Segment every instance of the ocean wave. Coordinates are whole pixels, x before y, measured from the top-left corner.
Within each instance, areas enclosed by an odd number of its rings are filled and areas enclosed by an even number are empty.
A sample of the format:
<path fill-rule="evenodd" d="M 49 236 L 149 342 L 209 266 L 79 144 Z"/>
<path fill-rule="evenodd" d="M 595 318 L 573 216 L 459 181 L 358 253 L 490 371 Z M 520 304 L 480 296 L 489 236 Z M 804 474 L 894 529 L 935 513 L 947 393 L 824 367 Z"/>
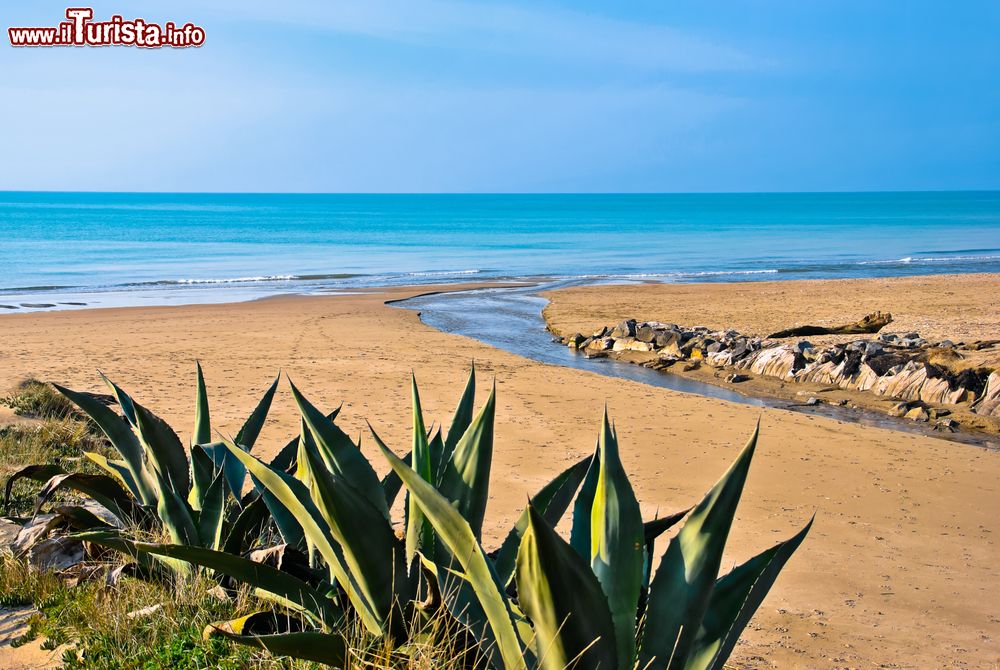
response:
<path fill-rule="evenodd" d="M 906 265 L 920 263 L 977 262 L 982 263 L 1000 261 L 1000 255 L 974 255 L 972 256 L 909 256 L 896 259 L 887 259 L 863 261 L 858 261 L 856 265 Z"/>
<path fill-rule="evenodd" d="M 617 273 L 584 275 L 574 276 L 570 275 L 563 277 L 569 279 L 580 277 L 596 279 L 661 279 L 718 276 L 731 276 L 754 275 L 776 274 L 781 271 L 777 269 L 762 269 L 758 270 L 730 270 L 708 271 L 683 271 L 648 273 Z"/>
<path fill-rule="evenodd" d="M 476 274 L 480 274 L 483 270 L 474 269 L 469 270 L 447 271 L 433 271 L 411 272 L 405 273 L 405 276 L 415 277 L 438 276 L 469 275 Z"/>
<path fill-rule="evenodd" d="M 345 279 L 357 277 L 363 275 L 340 273 L 338 274 L 322 274 L 300 275 L 289 274 L 281 275 L 269 275 L 223 278 L 192 278 L 155 280 L 122 284 L 123 287 L 187 286 L 192 285 L 217 285 L 251 283 L 290 281 L 314 281 L 334 279 Z"/>

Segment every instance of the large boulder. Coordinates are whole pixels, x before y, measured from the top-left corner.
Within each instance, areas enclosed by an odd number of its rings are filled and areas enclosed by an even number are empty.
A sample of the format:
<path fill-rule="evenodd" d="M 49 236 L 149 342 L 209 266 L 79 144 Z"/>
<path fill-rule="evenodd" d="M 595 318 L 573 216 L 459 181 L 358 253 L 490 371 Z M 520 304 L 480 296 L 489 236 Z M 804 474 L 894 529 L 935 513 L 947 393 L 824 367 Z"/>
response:
<path fill-rule="evenodd" d="M 989 374 L 984 391 L 973 407 L 973 411 L 977 414 L 1000 418 L 1000 372 L 994 371 Z"/>

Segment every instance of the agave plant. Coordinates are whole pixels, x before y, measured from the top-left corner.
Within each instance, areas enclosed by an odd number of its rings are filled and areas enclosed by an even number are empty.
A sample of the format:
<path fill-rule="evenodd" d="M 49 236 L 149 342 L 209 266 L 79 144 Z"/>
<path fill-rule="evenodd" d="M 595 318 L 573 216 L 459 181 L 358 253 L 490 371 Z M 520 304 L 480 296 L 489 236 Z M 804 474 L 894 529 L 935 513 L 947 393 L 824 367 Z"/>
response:
<path fill-rule="evenodd" d="M 77 530 L 101 531 L 102 543 L 117 549 L 128 549 L 129 535 L 138 530 L 167 535 L 174 544 L 239 551 L 256 536 L 268 517 L 266 504 L 253 496 L 242 496 L 247 470 L 222 444 L 213 442 L 208 399 L 201 364 L 197 368 L 195 425 L 189 451 L 168 424 L 140 404 L 110 379 L 101 374 L 122 412 L 121 416 L 91 394 L 74 391 L 56 384 L 55 388 L 80 408 L 99 426 L 122 458 L 113 460 L 93 452 L 84 455 L 108 474 L 69 473 L 56 464 L 29 465 L 16 473 L 6 483 L 5 504 L 15 480 L 26 478 L 45 483 L 35 502 L 35 515 L 58 490 L 71 489 L 90 498 L 111 512 L 115 523 L 106 522 L 86 508 L 77 506 L 60 507 L 53 523 L 63 522 Z M 252 450 L 267 415 L 278 383 L 273 381 L 233 441 L 241 452 Z M 186 562 L 166 561 L 166 565 L 185 573 L 190 568 Z M 287 448 L 278 457 L 288 459 Z"/>
<path fill-rule="evenodd" d="M 729 470 L 690 513 L 650 579 L 652 542 L 641 521 L 639 506 L 619 458 L 617 437 L 605 414 L 597 449 L 575 504 L 570 542 L 563 540 L 532 504 L 527 510 L 528 528 L 521 541 L 516 560 L 516 598 L 511 598 L 468 522 L 423 477 L 384 447 L 382 452 L 440 538 L 461 565 L 461 577 L 471 587 L 485 615 L 486 626 L 471 630 L 497 649 L 496 666 L 504 668 L 661 668 L 693 670 L 721 670 L 742 632 L 782 568 L 809 531 L 811 520 L 797 535 L 761 553 L 720 578 L 719 572 L 724 548 L 757 441 L 757 430 Z"/>
<path fill-rule="evenodd" d="M 372 430 L 373 438 L 392 469 L 381 482 L 356 443 L 291 385 L 303 418 L 294 469 L 264 463 L 230 440 L 222 446 L 249 471 L 287 541 L 298 537 L 323 568 L 325 580 L 311 581 L 230 553 L 185 544 L 133 544 L 132 550 L 200 565 L 254 586 L 258 593 L 287 606 L 301 621 L 267 611 L 211 626 L 205 634 L 222 635 L 269 651 L 342 666 L 348 661 L 344 629 L 355 623 L 392 645 L 401 645 L 420 631 L 413 623 L 434 615 L 451 617 L 467 630 L 478 658 L 498 668 L 630 667 L 721 668 L 746 624 L 809 528 L 719 578 L 721 556 L 756 444 L 757 432 L 728 472 L 696 508 L 643 523 L 633 491 L 619 459 L 617 437 L 606 415 L 594 455 L 568 468 L 533 497 L 499 549 L 489 554 L 481 546 L 492 457 L 496 388 L 474 416 L 475 373 L 473 369 L 447 434 L 426 428 L 417 387 L 413 381 L 413 449 L 399 459 Z M 687 522 L 670 543 L 655 573 L 652 569 L 655 540 L 687 514 Z M 390 509 L 403 485 L 407 493 L 403 538 L 393 531 Z M 576 497 L 569 543 L 552 530 Z"/>

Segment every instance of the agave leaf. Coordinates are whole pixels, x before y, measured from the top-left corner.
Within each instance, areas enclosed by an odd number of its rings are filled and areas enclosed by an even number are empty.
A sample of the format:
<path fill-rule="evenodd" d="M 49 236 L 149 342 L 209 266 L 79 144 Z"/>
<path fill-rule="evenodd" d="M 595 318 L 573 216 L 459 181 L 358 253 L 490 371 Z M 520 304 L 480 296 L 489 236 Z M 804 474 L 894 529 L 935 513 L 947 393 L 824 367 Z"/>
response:
<path fill-rule="evenodd" d="M 520 605 L 534 625 L 539 666 L 542 670 L 563 670 L 568 667 L 591 668 L 615 668 L 617 661 L 615 629 L 605 595 L 591 568 L 545 521 L 539 512 L 529 505 L 529 526 L 518 551 L 516 575 Z"/>
<path fill-rule="evenodd" d="M 261 498 L 268 510 L 284 542 L 295 547 L 305 547 L 306 543 L 303 529 L 289 509 L 272 493 L 263 486 L 257 478 L 251 475 L 251 479 L 255 486 L 261 489 Z"/>
<path fill-rule="evenodd" d="M 597 483 L 590 512 L 590 548 L 586 556 L 607 598 L 615 628 L 619 667 L 630 667 L 634 664 L 636 615 L 643 578 L 643 525 L 639 506 L 619 457 L 618 444 L 605 412 L 598 448 L 599 459 L 594 463 L 597 471 Z"/>
<path fill-rule="evenodd" d="M 84 452 L 83 455 L 112 476 L 137 499 L 141 501 L 141 495 L 127 463 L 123 460 L 113 460 L 94 452 Z"/>
<path fill-rule="evenodd" d="M 296 462 L 300 437 L 298 434 L 283 447 L 279 451 L 269 463 L 272 468 L 282 471 L 288 472 L 296 466 Z M 340 407 L 327 415 L 327 419 L 334 422 L 341 409 Z"/>
<path fill-rule="evenodd" d="M 79 531 L 95 529 L 113 529 L 113 526 L 86 508 L 78 506 L 61 506 L 53 510 L 55 518 L 59 519 L 75 531 Z"/>
<path fill-rule="evenodd" d="M 339 476 L 325 470 L 319 454 L 310 448 L 305 454 L 312 484 L 313 499 L 322 515 L 329 525 L 331 534 L 341 547 L 346 568 L 354 578 L 360 597 L 364 598 L 373 612 L 377 613 L 381 629 L 389 632 L 397 640 L 405 639 L 405 620 L 399 604 L 415 599 L 414 584 L 409 580 L 403 556 L 404 549 L 385 516 Z"/>
<path fill-rule="evenodd" d="M 599 442 L 595 447 L 594 455 L 589 459 L 589 466 L 574 504 L 571 530 L 570 545 L 584 558 L 590 560 L 591 536 L 591 514 L 594 504 L 600 470 L 600 447 Z"/>
<path fill-rule="evenodd" d="M 591 457 L 587 457 L 562 472 L 531 498 L 530 505 L 540 513 L 549 525 L 556 526 L 568 507 L 579 487 L 589 467 Z M 509 584 L 514 574 L 517 553 L 523 534 L 527 530 L 529 521 L 529 510 L 525 509 L 506 537 L 494 559 L 495 568 L 503 584 Z"/>
<path fill-rule="evenodd" d="M 440 493 L 453 502 L 458 510 L 469 523 L 477 539 L 481 540 L 482 527 L 488 498 L 490 473 L 492 460 L 496 397 L 495 384 L 486 403 L 455 446 L 451 459 L 445 463 L 439 486 Z"/>
<path fill-rule="evenodd" d="M 348 667 L 348 653 L 347 644 L 342 635 L 335 633 L 326 633 L 310 631 L 264 634 L 249 634 L 243 635 L 231 631 L 241 630 L 246 626 L 242 621 L 250 617 L 245 617 L 233 621 L 211 624 L 206 628 L 203 634 L 206 639 L 215 636 L 220 636 L 244 645 L 265 650 L 276 656 L 287 656 L 324 664 L 339 668 Z"/>
<path fill-rule="evenodd" d="M 431 482 L 433 478 L 432 459 L 415 375 L 411 377 L 412 414 L 413 422 L 413 442 L 411 452 L 411 467 L 425 482 Z M 407 564 L 412 563 L 417 552 L 432 552 L 434 547 L 433 541 L 434 535 L 430 525 L 424 517 L 421 506 L 411 497 L 408 486 L 405 542 Z"/>
<path fill-rule="evenodd" d="M 682 511 L 663 517 L 659 517 L 644 523 L 643 527 L 644 541 L 647 545 L 652 543 L 665 532 L 674 526 L 688 514 L 692 508 L 689 508 Z"/>
<path fill-rule="evenodd" d="M 430 455 L 431 467 L 431 482 L 439 482 L 444 466 L 443 454 L 445 449 L 444 441 L 440 427 L 436 428 L 432 428 L 428 440 L 428 450 Z"/>
<path fill-rule="evenodd" d="M 258 539 L 267 523 L 269 516 L 269 511 L 263 497 L 259 496 L 245 505 L 229 529 L 223 549 L 224 552 L 238 555 L 251 548 L 254 542 Z"/>
<path fill-rule="evenodd" d="M 303 418 L 319 449 L 327 468 L 354 487 L 388 518 L 389 514 L 378 476 L 358 447 L 334 422 L 319 411 L 290 382 L 292 391 Z"/>
<path fill-rule="evenodd" d="M 664 517 L 657 518 L 644 523 L 644 560 L 643 583 L 643 591 L 648 590 L 652 572 L 652 564 L 656 539 L 683 519 L 692 508 L 689 508 L 680 512 Z M 642 612 L 645 608 L 645 601 L 639 605 Z"/>
<path fill-rule="evenodd" d="M 700 629 L 684 666 L 685 670 L 722 670 L 739 637 L 761 603 L 787 561 L 805 538 L 813 522 L 812 518 L 804 528 L 791 538 L 772 547 L 739 566 L 716 582 Z"/>
<path fill-rule="evenodd" d="M 163 481 L 156 484 L 162 489 L 164 481 L 177 496 L 186 497 L 190 489 L 189 472 L 189 463 L 180 439 L 167 423 L 138 403 L 132 402 L 136 420 L 136 428 L 147 455 L 154 467 L 155 472 Z"/>
<path fill-rule="evenodd" d="M 196 546 L 200 545 L 200 537 L 195 522 L 193 512 L 184 500 L 160 477 L 160 493 L 157 508 L 157 513 L 165 530 L 174 543 Z"/>
<path fill-rule="evenodd" d="M 220 471 L 205 493 L 198 519 L 198 533 L 201 540 L 201 546 L 212 549 L 219 549 L 222 541 L 226 493 L 225 474 Z"/>
<path fill-rule="evenodd" d="M 67 536 L 73 539 L 96 544 L 118 552 L 134 559 L 136 563 L 150 575 L 164 578 L 183 570 L 174 559 L 163 559 L 140 552 L 135 546 L 135 542 L 131 539 L 122 535 L 118 529 L 103 529 L 80 532 Z"/>
<path fill-rule="evenodd" d="M 275 378 L 237 434 L 234 442 L 247 451 L 251 451 L 256 442 L 268 414 L 280 379 L 280 375 Z"/>
<path fill-rule="evenodd" d="M 211 441 L 212 432 L 210 422 L 209 403 L 203 373 L 200 362 L 196 362 L 197 380 L 195 422 L 192 438 L 192 445 L 207 444 Z"/>
<path fill-rule="evenodd" d="M 138 491 L 137 497 L 144 504 L 150 505 L 155 503 L 155 485 L 144 464 L 142 447 L 127 421 L 118 416 L 115 412 L 88 394 L 70 390 L 57 384 L 52 384 L 55 388 L 88 415 L 101 429 L 128 465 Z"/>
<path fill-rule="evenodd" d="M 206 548 L 172 544 L 137 543 L 135 547 L 140 551 L 188 562 L 229 576 L 236 580 L 247 584 L 281 601 L 286 601 L 296 608 L 309 614 L 328 628 L 338 624 L 342 615 L 332 600 L 323 593 L 296 577 L 270 566 L 237 556 Z"/>
<path fill-rule="evenodd" d="M 374 635 L 380 635 L 382 631 L 378 614 L 361 594 L 353 576 L 347 571 L 343 554 L 330 532 L 305 486 L 290 475 L 272 468 L 228 441 L 223 441 L 227 448 L 243 462 L 252 476 L 257 478 L 261 484 L 296 520 L 311 544 L 326 561 L 331 575 L 343 588 L 366 628 Z"/>
<path fill-rule="evenodd" d="M 470 373 L 464 390 L 453 416 L 444 444 L 444 448 L 436 471 L 442 472 L 445 463 L 449 462 L 457 444 L 471 424 L 474 414 L 475 387 L 476 383 L 474 362 L 470 369 Z"/>
<path fill-rule="evenodd" d="M 67 488 L 85 494 L 103 506 L 123 522 L 133 522 L 141 517 L 141 512 L 129 494 L 116 480 L 106 475 L 78 473 L 63 473 L 51 477 L 45 484 L 36 498 L 34 514 L 38 514 L 42 506 L 60 489 Z M 18 475 L 35 479 L 35 475 L 25 475 L 23 470 Z"/>
<path fill-rule="evenodd" d="M 390 470 L 382 479 L 381 484 L 385 498 L 387 507 L 392 507 L 398 494 L 402 487 L 402 481 L 394 471 Z M 408 452 L 402 459 L 409 467 L 411 464 L 411 458 L 412 452 Z"/>
<path fill-rule="evenodd" d="M 253 447 L 261 431 L 272 403 L 279 379 L 275 378 L 251 414 L 244 423 L 233 442 L 249 452 Z M 242 507 L 242 493 L 246 479 L 246 468 L 239 460 L 231 456 L 228 450 L 216 443 L 209 452 L 225 474 L 227 486 L 238 506 Z"/>
<path fill-rule="evenodd" d="M 124 417 L 132 428 L 137 428 L 137 421 L 134 406 L 134 402 L 130 396 L 113 382 L 99 370 L 98 372 L 102 379 L 112 392 L 122 410 Z"/>
<path fill-rule="evenodd" d="M 52 478 L 58 475 L 66 474 L 66 472 L 61 466 L 54 464 L 35 464 L 29 465 L 14 473 L 8 478 L 5 484 L 4 503 L 5 513 L 10 514 L 9 504 L 13 486 L 19 479 L 30 479 L 34 481 L 43 483 L 47 482 Z"/>
<path fill-rule="evenodd" d="M 682 668 L 702 623 L 720 567 L 723 551 L 749 469 L 759 433 L 759 423 L 748 443 L 729 469 L 692 512 L 676 537 L 669 544 L 651 584 L 645 624 L 640 646 L 639 666 Z"/>
<path fill-rule="evenodd" d="M 441 494 L 415 470 L 407 466 L 387 448 L 376 435 L 375 441 L 392 468 L 402 479 L 410 494 L 410 498 L 423 512 L 441 540 L 462 567 L 486 615 L 493 633 L 506 670 L 525 670 L 526 666 L 522 648 L 513 622 L 511 610 L 498 579 L 468 523 Z"/>
<path fill-rule="evenodd" d="M 218 469 L 215 461 L 206 448 L 209 444 L 194 444 L 191 449 L 191 476 L 192 485 L 187 496 L 187 500 L 191 508 L 196 511 L 202 509 L 203 501 L 209 488 L 215 480 Z"/>

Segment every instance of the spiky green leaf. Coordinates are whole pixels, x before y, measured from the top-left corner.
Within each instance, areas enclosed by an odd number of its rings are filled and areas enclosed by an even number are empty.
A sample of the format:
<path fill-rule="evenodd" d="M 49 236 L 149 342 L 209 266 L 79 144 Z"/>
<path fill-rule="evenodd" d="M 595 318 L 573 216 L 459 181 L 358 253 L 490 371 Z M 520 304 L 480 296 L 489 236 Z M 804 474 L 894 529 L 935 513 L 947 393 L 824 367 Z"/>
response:
<path fill-rule="evenodd" d="M 270 566 L 223 552 L 205 548 L 171 544 L 138 543 L 134 544 L 137 550 L 188 562 L 229 576 L 252 587 L 291 604 L 296 608 L 307 613 L 327 627 L 334 627 L 343 616 L 333 601 L 320 591 L 294 576 Z"/>
<path fill-rule="evenodd" d="M 692 512 L 674 540 L 670 542 L 651 583 L 645 623 L 639 653 L 639 666 L 683 668 L 706 612 L 719 570 L 725 545 L 748 472 L 758 437 L 759 425 L 748 443 L 729 469 Z"/>
<path fill-rule="evenodd" d="M 477 538 L 480 541 L 489 491 L 490 470 L 492 462 L 496 396 L 495 385 L 485 404 L 455 446 L 450 460 L 445 463 L 439 486 L 440 493 L 453 502 L 460 513 L 465 517 Z"/>
<path fill-rule="evenodd" d="M 519 604 L 534 624 L 536 652 L 541 670 L 564 670 L 568 668 L 618 668 L 614 625 L 605 595 L 591 568 L 546 522 L 533 506 L 529 506 L 529 524 L 518 551 L 516 575 Z"/>
<path fill-rule="evenodd" d="M 294 384 L 290 382 L 293 395 L 300 410 L 302 417 L 317 445 L 326 466 L 331 472 L 343 478 L 388 518 L 389 514 L 378 476 L 358 447 L 335 423 L 310 403 L 301 393 Z"/>
<path fill-rule="evenodd" d="M 772 547 L 739 566 L 716 582 L 700 629 L 688 657 L 684 670 L 722 670 L 742 632 L 756 611 L 787 561 L 803 541 L 812 525 L 811 521 L 793 537 Z"/>
<path fill-rule="evenodd" d="M 407 466 L 397 457 L 375 436 L 376 443 L 394 471 L 400 476 L 409 492 L 410 498 L 426 517 L 441 540 L 460 564 L 486 615 L 497 643 L 497 647 L 507 670 L 524 670 L 526 666 L 518 635 L 515 629 L 510 608 L 498 579 L 468 523 L 435 488 L 413 469 Z"/>
<path fill-rule="evenodd" d="M 196 397 L 195 420 L 194 429 L 192 435 L 192 445 L 203 444 L 208 444 L 211 440 L 212 433 L 210 420 L 209 403 L 202 369 L 200 362 L 196 362 L 197 379 L 196 382 Z"/>
<path fill-rule="evenodd" d="M 382 633 L 379 614 L 362 594 L 354 578 L 346 568 L 344 556 L 305 486 L 291 475 L 274 469 L 230 442 L 225 440 L 226 447 L 243 462 L 252 476 L 258 479 L 262 487 L 295 518 L 309 542 L 320 554 L 327 563 L 331 575 L 343 588 L 366 628 L 376 636 Z"/>
<path fill-rule="evenodd" d="M 127 421 L 118 416 L 115 412 L 89 394 L 74 391 L 56 384 L 52 384 L 58 391 L 74 403 L 98 425 L 127 464 L 139 493 L 138 497 L 144 505 L 156 504 L 155 484 L 145 466 L 142 446 Z"/>

